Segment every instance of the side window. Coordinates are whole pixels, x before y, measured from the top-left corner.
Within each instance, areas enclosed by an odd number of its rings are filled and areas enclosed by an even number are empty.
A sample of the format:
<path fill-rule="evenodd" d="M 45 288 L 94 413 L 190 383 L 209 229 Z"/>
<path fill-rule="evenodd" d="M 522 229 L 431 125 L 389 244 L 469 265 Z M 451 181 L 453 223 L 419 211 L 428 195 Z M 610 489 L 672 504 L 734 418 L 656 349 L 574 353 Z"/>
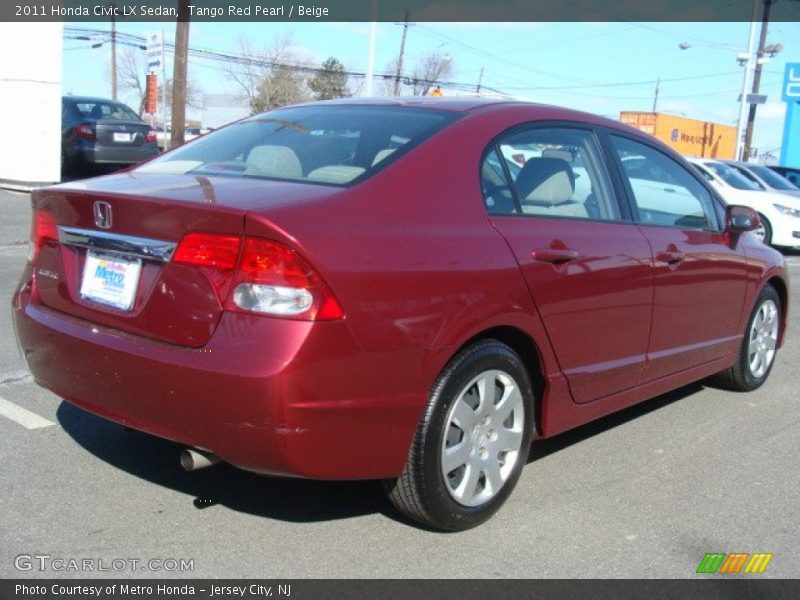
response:
<path fill-rule="evenodd" d="M 611 135 L 612 143 L 620 159 L 639 213 L 640 222 L 653 225 L 672 226 L 683 228 L 719 230 L 719 221 L 711 194 L 682 166 L 661 152 L 647 145 L 625 138 Z"/>
<path fill-rule="evenodd" d="M 481 167 L 481 180 L 482 190 L 487 211 L 493 214 L 517 214 L 517 210 L 509 183 L 502 164 L 502 159 L 498 154 L 496 150 L 492 150 L 485 158 Z M 508 168 L 514 168 L 518 171 L 518 167 L 507 165 Z"/>
<path fill-rule="evenodd" d="M 498 142 L 496 148 L 488 154 L 482 166 L 482 179 L 487 211 L 513 214 L 520 211 L 524 215 L 603 220 L 621 220 L 620 212 L 604 171 L 592 133 L 584 130 L 552 127 L 528 130 L 512 134 Z M 502 175 L 502 179 L 493 185 L 491 181 L 497 175 Z M 506 180 L 506 172 L 511 179 L 510 186 Z"/>

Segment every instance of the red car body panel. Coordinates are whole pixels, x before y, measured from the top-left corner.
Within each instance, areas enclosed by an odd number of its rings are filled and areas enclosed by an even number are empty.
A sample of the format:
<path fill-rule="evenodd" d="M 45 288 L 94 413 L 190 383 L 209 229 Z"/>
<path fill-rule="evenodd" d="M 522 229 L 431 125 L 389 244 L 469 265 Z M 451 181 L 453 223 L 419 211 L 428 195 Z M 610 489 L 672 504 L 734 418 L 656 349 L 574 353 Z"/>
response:
<path fill-rule="evenodd" d="M 124 315 L 83 303 L 75 290 L 84 255 L 54 242 L 42 249 L 40 265 L 27 267 L 13 302 L 16 332 L 25 358 L 38 383 L 90 411 L 138 429 L 213 452 L 234 465 L 260 472 L 327 479 L 394 477 L 402 471 L 416 427 L 434 380 L 460 347 L 478 336 L 513 334 L 530 346 L 533 372 L 540 378 L 536 432 L 545 438 L 732 365 L 745 322 L 759 289 L 771 278 L 786 288 L 783 259 L 748 235 L 690 234 L 670 228 L 642 228 L 633 224 L 487 216 L 479 179 L 481 159 L 488 143 L 500 133 L 523 122 L 571 121 L 606 127 L 641 137 L 641 133 L 604 119 L 553 107 L 451 100 L 434 105 L 443 110 L 463 111 L 465 115 L 361 183 L 344 187 L 245 179 L 126 173 L 34 192 L 32 206 L 53 212 L 61 225 L 93 229 L 91 203 L 101 198 L 114 206 L 114 232 L 176 242 L 189 230 L 243 234 L 277 240 L 300 253 L 330 287 L 347 316 L 341 321 L 315 322 L 233 313 L 223 310 L 208 283 L 188 268 L 170 263 L 146 268 L 133 313 Z M 567 265 L 537 264 L 530 252 L 561 244 L 578 250 L 582 258 Z M 680 266 L 659 264 L 653 254 L 674 245 L 688 257 Z M 715 302 L 713 320 L 696 304 Z M 41 268 L 57 277 L 42 277 Z"/>

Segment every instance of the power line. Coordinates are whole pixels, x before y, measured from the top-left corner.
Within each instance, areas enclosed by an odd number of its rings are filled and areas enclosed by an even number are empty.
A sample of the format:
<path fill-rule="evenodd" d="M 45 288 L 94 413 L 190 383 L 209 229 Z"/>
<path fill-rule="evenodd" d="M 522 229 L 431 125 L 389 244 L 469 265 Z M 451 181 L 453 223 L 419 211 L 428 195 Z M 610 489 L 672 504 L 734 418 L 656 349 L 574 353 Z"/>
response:
<path fill-rule="evenodd" d="M 188 51 L 189 55 L 198 58 L 218 61 L 223 63 L 274 69 L 283 69 L 310 74 L 324 72 L 324 68 L 305 65 L 288 63 L 211 50 L 202 48 L 190 47 Z M 131 34 L 122 34 L 118 32 L 117 43 L 132 47 L 141 48 L 145 38 Z M 105 35 L 109 33 L 103 30 L 76 28 L 65 28 L 66 38 L 71 39 L 81 39 L 73 34 Z M 475 86 L 473 82 L 441 81 L 441 85 L 447 88 L 462 91 L 473 91 Z M 436 82 L 414 77 L 401 76 L 402 82 L 407 85 L 422 84 L 432 84 Z M 343 74 L 358 78 L 364 78 L 367 74 L 362 71 L 345 70 Z M 391 80 L 397 76 L 393 73 L 376 73 L 375 77 Z M 483 88 L 497 94 L 508 95 L 501 90 L 484 85 Z M 165 42 L 164 47 L 174 52 L 175 44 Z"/>

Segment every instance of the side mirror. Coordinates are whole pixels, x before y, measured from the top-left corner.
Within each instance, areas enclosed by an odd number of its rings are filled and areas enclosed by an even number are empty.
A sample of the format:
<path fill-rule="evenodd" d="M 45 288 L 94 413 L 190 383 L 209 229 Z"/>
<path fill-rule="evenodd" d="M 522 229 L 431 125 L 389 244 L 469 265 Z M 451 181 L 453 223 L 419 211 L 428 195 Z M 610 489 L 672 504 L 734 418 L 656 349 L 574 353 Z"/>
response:
<path fill-rule="evenodd" d="M 757 212 L 749 207 L 737 205 L 729 205 L 726 209 L 726 230 L 732 233 L 741 233 L 757 229 L 761 224 L 759 216 Z"/>

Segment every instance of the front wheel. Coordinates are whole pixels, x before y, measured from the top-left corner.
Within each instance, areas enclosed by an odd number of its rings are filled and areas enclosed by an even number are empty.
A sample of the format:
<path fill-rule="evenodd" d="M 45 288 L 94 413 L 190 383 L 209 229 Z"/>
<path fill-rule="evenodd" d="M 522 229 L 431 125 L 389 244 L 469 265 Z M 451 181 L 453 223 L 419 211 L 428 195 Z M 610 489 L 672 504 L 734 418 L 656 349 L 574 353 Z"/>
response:
<path fill-rule="evenodd" d="M 762 290 L 757 299 L 746 328 L 736 364 L 714 377 L 713 382 L 724 388 L 736 391 L 749 391 L 757 389 L 765 382 L 774 364 L 780 332 L 781 312 L 781 303 L 779 295 L 771 285 L 767 285 Z"/>
<path fill-rule="evenodd" d="M 453 531 L 469 529 L 487 521 L 506 500 L 516 484 L 527 457 L 533 431 L 533 393 L 529 376 L 520 358 L 510 347 L 496 340 L 483 340 L 461 351 L 441 373 L 431 391 L 428 404 L 415 433 L 405 470 L 399 478 L 386 483 L 388 497 L 400 511 L 413 520 L 434 528 Z"/>
<path fill-rule="evenodd" d="M 770 245 L 772 241 L 772 229 L 770 224 L 768 220 L 763 215 L 759 215 L 761 223 L 753 232 L 757 238 L 765 244 Z"/>

